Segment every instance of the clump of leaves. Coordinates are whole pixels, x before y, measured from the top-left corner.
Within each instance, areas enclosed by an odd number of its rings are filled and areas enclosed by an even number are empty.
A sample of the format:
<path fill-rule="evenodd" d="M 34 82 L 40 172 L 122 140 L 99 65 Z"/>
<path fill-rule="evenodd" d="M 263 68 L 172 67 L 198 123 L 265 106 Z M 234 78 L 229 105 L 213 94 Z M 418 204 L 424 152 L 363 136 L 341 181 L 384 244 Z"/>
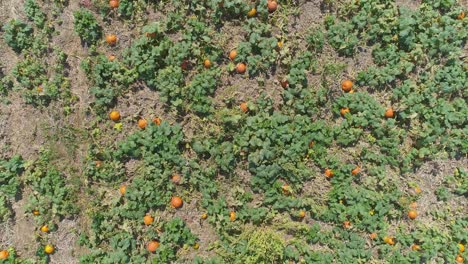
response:
<path fill-rule="evenodd" d="M 8 94 L 8 93 L 13 86 L 13 83 L 10 77 L 10 76 L 5 75 L 4 71 L 3 70 L 0 65 L 0 95 L 1 95 L 5 96 L 5 97 L 1 98 L 4 100 Z"/>
<path fill-rule="evenodd" d="M 284 256 L 284 252 L 286 244 L 283 237 L 274 230 L 266 228 L 259 229 L 248 229 L 244 231 L 236 242 L 234 242 L 235 248 L 235 256 L 232 256 L 236 263 L 246 263 L 250 264 L 261 263 L 281 263 L 285 260 Z"/>
<path fill-rule="evenodd" d="M 21 182 L 20 180 L 20 176 L 24 168 L 24 164 L 23 159 L 17 155 L 5 160 L 0 160 L 0 222 L 7 220 L 12 214 L 10 207 L 10 201 L 15 198 L 18 193 Z"/>
<path fill-rule="evenodd" d="M 96 44 L 97 41 L 101 39 L 102 35 L 102 29 L 93 14 L 88 10 L 83 8 L 73 13 L 75 18 L 74 25 L 74 29 L 76 33 L 81 37 L 82 42 L 89 44 Z"/>
<path fill-rule="evenodd" d="M 46 16 L 44 12 L 41 10 L 39 6 L 35 0 L 27 0 L 24 5 L 24 9 L 27 16 L 31 21 L 33 21 L 38 28 L 43 28 L 45 24 L 46 20 Z"/>
<path fill-rule="evenodd" d="M 76 197 L 69 184 L 67 184 L 65 177 L 55 166 L 51 164 L 51 152 L 48 150 L 42 150 L 39 159 L 30 166 L 26 172 L 26 182 L 32 190 L 27 199 L 27 207 L 28 211 L 38 210 L 40 214 L 34 218 L 41 224 L 47 223 L 53 220 L 58 220 L 62 217 L 69 216 L 76 212 L 77 208 L 75 202 Z"/>
<path fill-rule="evenodd" d="M 8 46 L 10 46 L 15 52 L 19 53 L 23 50 L 31 47 L 33 43 L 33 36 L 32 38 L 33 31 L 32 27 L 25 23 L 20 20 L 14 19 L 11 20 L 3 26 L 4 35 L 4 39 Z"/>
<path fill-rule="evenodd" d="M 90 92 L 96 98 L 92 105 L 100 112 L 104 112 L 109 107 L 113 105 L 117 97 L 128 90 L 130 86 L 136 79 L 138 75 L 134 68 L 129 69 L 122 64 L 116 61 L 111 61 L 103 55 L 95 58 L 89 58 L 82 61 L 81 66 L 88 78 L 93 83 Z"/>

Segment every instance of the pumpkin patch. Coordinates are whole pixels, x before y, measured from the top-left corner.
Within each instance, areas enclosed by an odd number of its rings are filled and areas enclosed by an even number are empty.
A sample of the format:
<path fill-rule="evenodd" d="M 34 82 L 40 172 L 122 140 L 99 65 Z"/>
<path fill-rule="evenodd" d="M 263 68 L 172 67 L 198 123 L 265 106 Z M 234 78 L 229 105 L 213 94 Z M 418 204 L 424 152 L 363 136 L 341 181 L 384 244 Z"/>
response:
<path fill-rule="evenodd" d="M 468 221 L 466 217 L 467 191 L 467 125 L 466 6 L 463 1 L 445 0 L 397 1 L 393 0 L 313 1 L 246 0 L 162 1 L 136 0 L 5 0 L 0 11 L 0 195 L 0 263 L 368 263 L 465 263 Z"/>

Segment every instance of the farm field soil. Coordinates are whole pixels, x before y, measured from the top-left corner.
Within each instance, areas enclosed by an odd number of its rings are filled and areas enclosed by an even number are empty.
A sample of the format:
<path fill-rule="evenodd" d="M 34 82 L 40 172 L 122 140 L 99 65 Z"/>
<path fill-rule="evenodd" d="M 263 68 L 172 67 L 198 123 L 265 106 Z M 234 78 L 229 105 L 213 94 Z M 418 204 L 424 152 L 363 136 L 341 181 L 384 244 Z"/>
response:
<path fill-rule="evenodd" d="M 467 66 L 468 2 L 452 0 L 284 0 L 164 0 L 0 0 L 0 228 L 0 263 L 375 263 L 466 263 L 468 230 L 467 127 Z"/>

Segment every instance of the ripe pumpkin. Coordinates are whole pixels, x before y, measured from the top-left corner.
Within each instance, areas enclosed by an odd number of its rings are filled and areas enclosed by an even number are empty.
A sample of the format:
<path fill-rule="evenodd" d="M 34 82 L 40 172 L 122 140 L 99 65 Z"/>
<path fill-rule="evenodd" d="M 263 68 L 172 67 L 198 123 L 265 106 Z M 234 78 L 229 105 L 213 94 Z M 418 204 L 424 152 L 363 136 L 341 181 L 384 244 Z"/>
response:
<path fill-rule="evenodd" d="M 388 108 L 385 112 L 384 116 L 387 118 L 393 118 L 394 116 L 394 112 L 392 108 Z"/>
<path fill-rule="evenodd" d="M 120 120 L 121 117 L 119 112 L 117 111 L 112 111 L 109 115 L 109 116 L 112 121 L 116 121 Z"/>
<path fill-rule="evenodd" d="M 459 251 L 459 253 L 463 253 L 465 250 L 465 246 L 463 244 L 459 243 L 458 245 Z"/>
<path fill-rule="evenodd" d="M 119 189 L 120 194 L 123 196 L 125 195 L 126 191 L 126 185 L 121 185 L 121 187 Z"/>
<path fill-rule="evenodd" d="M 413 244 L 411 247 L 411 248 L 413 251 L 417 251 L 421 250 L 421 247 L 419 245 Z"/>
<path fill-rule="evenodd" d="M 288 184 L 284 184 L 282 187 L 283 194 L 287 195 L 291 193 L 291 188 Z"/>
<path fill-rule="evenodd" d="M 154 123 L 159 126 L 161 123 L 161 119 L 159 117 L 155 117 L 153 120 L 153 124 Z"/>
<path fill-rule="evenodd" d="M 460 20 L 464 19 L 465 15 L 465 12 L 463 11 L 456 17 Z"/>
<path fill-rule="evenodd" d="M 242 63 L 238 63 L 240 64 L 237 64 L 236 69 L 237 73 L 242 74 L 246 72 L 246 64 Z"/>
<path fill-rule="evenodd" d="M 386 244 L 393 245 L 395 244 L 395 241 L 393 237 L 391 237 L 385 236 L 384 239 L 383 239 Z"/>
<path fill-rule="evenodd" d="M 283 41 L 279 41 L 277 42 L 277 46 L 280 50 L 282 48 L 284 44 L 283 45 Z"/>
<path fill-rule="evenodd" d="M 237 51 L 236 50 L 232 50 L 229 54 L 229 58 L 232 62 L 236 57 L 237 55 Z"/>
<path fill-rule="evenodd" d="M 156 36 L 156 32 L 151 32 L 153 33 L 147 32 L 146 31 L 145 36 L 148 38 L 155 38 Z"/>
<path fill-rule="evenodd" d="M 180 184 L 181 182 L 181 176 L 177 174 L 173 174 L 175 175 L 172 175 L 171 180 L 174 184 Z"/>
<path fill-rule="evenodd" d="M 415 187 L 414 190 L 416 194 L 420 194 L 422 191 L 420 187 Z"/>
<path fill-rule="evenodd" d="M 109 2 L 109 6 L 112 8 L 118 8 L 119 6 L 119 0 L 110 0 Z"/>
<path fill-rule="evenodd" d="M 171 206 L 175 208 L 179 208 L 182 207 L 183 203 L 183 201 L 180 197 L 176 196 L 174 196 L 173 198 L 172 196 L 171 202 Z"/>
<path fill-rule="evenodd" d="M 242 102 L 239 107 L 240 107 L 241 110 L 245 113 L 249 110 L 248 107 L 247 102 Z"/>
<path fill-rule="evenodd" d="M 464 261 L 464 259 L 459 253 L 455 259 L 456 262 L 459 263 L 463 263 Z"/>
<path fill-rule="evenodd" d="M 378 233 L 373 232 L 375 233 L 372 233 L 369 235 L 370 239 L 374 240 L 375 239 L 376 239 L 378 235 L 376 234 Z"/>
<path fill-rule="evenodd" d="M 212 65 L 210 60 L 208 59 L 207 58 L 204 62 L 204 67 L 207 69 L 209 69 Z"/>
<path fill-rule="evenodd" d="M 304 218 L 306 214 L 306 212 L 302 210 L 301 210 L 298 215 L 299 218 Z"/>
<path fill-rule="evenodd" d="M 43 225 L 40 229 L 41 231 L 45 233 L 49 232 L 49 227 L 47 225 Z"/>
<path fill-rule="evenodd" d="M 208 216 L 207 213 L 203 213 L 201 216 L 201 219 L 207 219 Z"/>
<path fill-rule="evenodd" d="M 410 210 L 408 213 L 408 217 L 413 220 L 416 219 L 417 215 L 417 212 L 414 210 Z"/>
<path fill-rule="evenodd" d="M 159 247 L 160 243 L 154 240 L 150 241 L 147 245 L 147 250 L 150 252 L 154 253 L 157 249 Z"/>
<path fill-rule="evenodd" d="M 229 215 L 230 221 L 235 221 L 236 217 L 236 213 L 233 211 L 231 211 Z"/>
<path fill-rule="evenodd" d="M 147 128 L 145 127 L 149 124 L 148 123 L 146 119 L 142 119 L 138 120 L 138 127 L 141 129 Z"/>
<path fill-rule="evenodd" d="M 151 215 L 147 214 L 146 214 L 143 219 L 145 225 L 150 225 L 154 222 L 154 218 Z"/>
<path fill-rule="evenodd" d="M 342 90 L 345 92 L 350 92 L 352 90 L 353 84 L 350 80 L 346 80 L 342 82 L 341 87 L 342 85 Z"/>
<path fill-rule="evenodd" d="M 334 176 L 334 172 L 330 169 L 326 168 L 324 174 L 325 172 L 326 177 L 330 178 Z"/>
<path fill-rule="evenodd" d="M 9 256 L 9 252 L 7 250 L 3 250 L 1 251 L 0 252 L 0 260 L 6 260 Z"/>
<path fill-rule="evenodd" d="M 351 171 L 352 175 L 356 175 L 359 174 L 360 170 L 360 168 L 361 167 L 357 166 Z"/>
<path fill-rule="evenodd" d="M 350 109 L 348 108 L 343 108 L 340 110 L 340 114 L 343 116 L 344 116 L 348 113 L 350 113 Z"/>
<path fill-rule="evenodd" d="M 257 12 L 256 8 L 252 8 L 247 14 L 248 17 L 254 17 L 255 16 Z"/>
<path fill-rule="evenodd" d="M 102 166 L 102 161 L 98 160 L 96 162 L 95 160 L 95 165 L 98 169 L 99 168 Z"/>
<path fill-rule="evenodd" d="M 282 88 L 287 88 L 289 84 L 288 81 L 289 80 L 284 79 L 282 80 L 280 80 L 280 85 L 281 83 Z"/>
<path fill-rule="evenodd" d="M 117 42 L 117 36 L 114 34 L 109 34 L 111 35 L 106 35 L 106 41 L 108 44 L 112 46 L 116 44 Z"/>
<path fill-rule="evenodd" d="M 350 229 L 351 228 L 351 224 L 350 221 L 344 221 L 343 224 L 343 228 L 346 229 Z"/>
<path fill-rule="evenodd" d="M 268 11 L 271 13 L 276 11 L 278 6 L 277 2 L 275 1 L 273 1 L 269 0 L 267 4 Z"/>
<path fill-rule="evenodd" d="M 41 214 L 40 213 L 38 210 L 33 210 L 32 214 L 33 212 L 33 215 L 37 216 Z"/>
<path fill-rule="evenodd" d="M 44 251 L 46 254 L 53 254 L 55 250 L 54 246 L 49 244 L 45 246 Z"/>

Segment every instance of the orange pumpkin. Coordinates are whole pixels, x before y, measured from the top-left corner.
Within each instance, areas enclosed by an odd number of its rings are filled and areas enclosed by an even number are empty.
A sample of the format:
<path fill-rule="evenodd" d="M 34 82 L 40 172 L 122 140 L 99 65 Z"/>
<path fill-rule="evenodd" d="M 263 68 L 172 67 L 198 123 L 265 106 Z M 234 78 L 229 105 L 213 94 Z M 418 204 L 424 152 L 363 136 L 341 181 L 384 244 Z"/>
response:
<path fill-rule="evenodd" d="M 392 108 L 389 108 L 385 111 L 384 116 L 387 118 L 393 118 L 394 116 L 394 112 Z"/>
<path fill-rule="evenodd" d="M 154 240 L 150 241 L 147 245 L 147 250 L 150 252 L 154 253 L 157 249 L 159 247 L 160 243 Z"/>
<path fill-rule="evenodd" d="M 146 214 L 143 219 L 145 225 L 150 225 L 154 222 L 154 218 L 151 215 L 147 214 Z"/>
<path fill-rule="evenodd" d="M 177 208 L 181 208 L 183 204 L 183 200 L 179 197 L 178 196 L 174 196 L 173 198 L 172 196 L 171 202 L 171 206 L 177 209 Z"/>
<path fill-rule="evenodd" d="M 233 211 L 231 211 L 229 215 L 230 221 L 235 221 L 236 217 L 236 213 Z"/>
<path fill-rule="evenodd" d="M 138 127 L 141 129 L 147 128 L 146 127 L 148 123 L 146 119 L 141 119 L 139 120 L 138 121 Z"/>
<path fill-rule="evenodd" d="M 161 119 L 159 117 L 155 117 L 153 120 L 153 124 L 154 123 L 159 126 L 161 123 Z"/>
<path fill-rule="evenodd" d="M 256 8 L 252 8 L 247 14 L 248 17 L 254 17 L 256 14 L 257 13 Z"/>
<path fill-rule="evenodd" d="M 112 111 L 109 115 L 110 119 L 113 121 L 119 121 L 121 117 L 119 112 L 117 111 Z"/>
<path fill-rule="evenodd" d="M 3 250 L 1 251 L 0 252 L 0 260 L 6 260 L 9 256 L 9 252 L 7 250 Z"/>
<path fill-rule="evenodd" d="M 117 36 L 114 34 L 109 34 L 111 35 L 106 35 L 106 41 L 108 44 L 112 46 L 116 44 L 117 42 Z"/>
<path fill-rule="evenodd" d="M 348 113 L 350 113 L 350 109 L 348 108 L 343 108 L 340 110 L 340 114 L 343 116 L 344 116 Z"/>
<path fill-rule="evenodd" d="M 342 90 L 345 92 L 350 92 L 352 90 L 353 84 L 350 80 L 346 80 L 342 82 L 341 87 L 342 85 Z"/>
<path fill-rule="evenodd" d="M 357 166 L 351 171 L 352 175 L 356 175 L 359 174 L 360 170 L 360 168 L 361 167 Z"/>
<path fill-rule="evenodd" d="M 413 220 L 416 219 L 417 215 L 418 215 L 416 211 L 414 210 L 410 210 L 408 213 L 408 217 Z"/>
<path fill-rule="evenodd" d="M 123 196 L 125 195 L 126 191 L 126 185 L 121 185 L 121 187 L 119 189 L 120 194 Z"/>
<path fill-rule="evenodd" d="M 119 0 L 110 0 L 109 2 L 109 6 L 112 8 L 118 8 L 119 6 Z"/>
<path fill-rule="evenodd" d="M 248 106 L 246 102 L 242 102 L 239 107 L 241 107 L 239 108 L 243 111 L 242 112 L 246 113 L 249 109 L 248 110 Z"/>
<path fill-rule="evenodd" d="M 246 64 L 242 63 L 238 63 L 240 64 L 237 64 L 236 69 L 237 73 L 242 74 L 246 72 Z"/>
<path fill-rule="evenodd" d="M 236 50 L 232 50 L 229 54 L 229 58 L 232 62 L 236 57 L 237 55 L 237 51 Z"/>
<path fill-rule="evenodd" d="M 208 59 L 207 58 L 204 62 L 204 67 L 207 69 L 209 69 L 212 65 L 210 60 Z"/>
<path fill-rule="evenodd" d="M 276 1 L 269 0 L 267 4 L 268 11 L 271 13 L 276 11 L 278 7 L 278 5 Z"/>

